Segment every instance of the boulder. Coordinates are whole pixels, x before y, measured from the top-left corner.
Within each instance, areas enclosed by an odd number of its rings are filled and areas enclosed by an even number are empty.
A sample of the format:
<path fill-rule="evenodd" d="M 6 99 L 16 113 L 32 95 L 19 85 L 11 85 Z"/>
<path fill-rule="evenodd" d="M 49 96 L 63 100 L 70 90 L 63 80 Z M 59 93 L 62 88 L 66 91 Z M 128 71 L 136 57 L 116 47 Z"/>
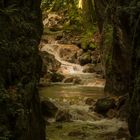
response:
<path fill-rule="evenodd" d="M 95 100 L 92 98 L 88 98 L 85 100 L 85 104 L 90 105 L 91 105 L 95 104 Z"/>
<path fill-rule="evenodd" d="M 68 77 L 63 80 L 64 83 L 68 83 L 79 84 L 81 83 L 81 79 L 80 78 L 76 76 L 71 76 L 73 77 Z"/>
<path fill-rule="evenodd" d="M 55 118 L 56 122 L 67 122 L 71 121 L 72 115 L 66 110 L 59 110 L 56 115 Z"/>
<path fill-rule="evenodd" d="M 112 109 L 110 109 L 106 114 L 107 117 L 111 119 L 118 116 L 118 112 L 116 110 Z"/>
<path fill-rule="evenodd" d="M 43 115 L 44 116 L 50 118 L 51 117 L 55 117 L 55 115 L 58 110 L 58 109 L 54 104 L 53 102 L 52 104 L 52 102 L 48 100 L 45 100 L 41 102 L 41 107 Z"/>
<path fill-rule="evenodd" d="M 54 72 L 54 73 L 51 74 L 51 76 L 50 81 L 53 82 L 62 82 L 65 77 L 63 77 L 65 76 L 59 73 Z"/>
<path fill-rule="evenodd" d="M 47 74 L 48 71 L 53 72 L 55 72 L 60 68 L 61 64 L 60 62 L 55 59 L 55 57 L 47 52 L 43 51 L 42 52 L 41 50 L 40 55 L 43 61 L 42 71 L 42 75 L 43 77 L 46 73 Z"/>
<path fill-rule="evenodd" d="M 86 64 L 83 69 L 83 72 L 86 73 L 94 73 L 96 71 L 94 69 L 95 65 L 93 64 Z"/>
<path fill-rule="evenodd" d="M 124 106 L 128 98 L 128 95 L 123 95 L 125 96 L 120 96 L 117 103 L 117 107 L 118 111 L 122 106 Z"/>
<path fill-rule="evenodd" d="M 79 49 L 77 52 L 77 56 L 78 58 L 84 53 L 83 49 Z"/>
<path fill-rule="evenodd" d="M 96 63 L 98 64 L 94 65 L 94 72 L 96 72 L 98 74 L 102 74 L 102 67 L 101 63 Z"/>
<path fill-rule="evenodd" d="M 60 49 L 59 50 L 59 55 L 62 60 L 67 61 L 71 63 L 77 63 L 77 52 L 79 49 L 77 46 L 73 45 L 61 45 Z"/>
<path fill-rule="evenodd" d="M 110 109 L 114 109 L 116 107 L 115 102 L 115 100 L 110 98 L 106 98 L 108 97 L 104 98 L 98 99 L 95 105 L 95 107 L 94 111 L 100 114 L 105 115 Z"/>
<path fill-rule="evenodd" d="M 118 117 L 123 120 L 128 120 L 129 114 L 128 115 L 129 111 L 128 105 L 129 107 L 128 103 L 129 105 L 129 99 L 128 95 L 124 95 L 124 96 L 119 97 L 117 104 L 117 109 L 119 113 L 118 112 Z"/>
<path fill-rule="evenodd" d="M 86 52 L 84 53 L 78 58 L 79 62 L 80 65 L 84 65 L 90 63 L 91 63 L 91 56 L 90 52 Z"/>

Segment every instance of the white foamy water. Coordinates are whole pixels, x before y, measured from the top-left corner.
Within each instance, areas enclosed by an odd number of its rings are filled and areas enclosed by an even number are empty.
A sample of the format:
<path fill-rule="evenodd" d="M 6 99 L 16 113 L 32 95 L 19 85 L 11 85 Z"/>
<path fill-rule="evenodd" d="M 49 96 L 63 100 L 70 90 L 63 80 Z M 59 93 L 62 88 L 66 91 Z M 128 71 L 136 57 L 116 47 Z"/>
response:
<path fill-rule="evenodd" d="M 58 60 L 61 64 L 61 68 L 60 68 L 62 73 L 65 74 L 76 74 L 74 73 L 78 74 L 83 73 L 82 70 L 83 72 L 83 67 L 77 64 L 72 63 L 65 61 L 60 58 L 59 51 L 61 47 L 61 45 L 59 44 L 48 44 L 44 45 L 41 49 L 41 51 L 45 51 L 53 55 L 54 55 L 55 59 Z"/>

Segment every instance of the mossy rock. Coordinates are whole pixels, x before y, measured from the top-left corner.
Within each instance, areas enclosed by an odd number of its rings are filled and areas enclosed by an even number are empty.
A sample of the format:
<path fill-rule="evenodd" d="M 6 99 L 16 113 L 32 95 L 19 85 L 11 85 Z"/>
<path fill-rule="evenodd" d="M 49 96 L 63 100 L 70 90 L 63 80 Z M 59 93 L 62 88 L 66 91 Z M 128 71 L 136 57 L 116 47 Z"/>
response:
<path fill-rule="evenodd" d="M 83 53 L 79 58 L 79 61 L 80 65 L 84 65 L 90 63 L 91 63 L 92 59 L 91 61 L 91 56 L 90 52 L 85 52 L 87 53 Z"/>
<path fill-rule="evenodd" d="M 110 109 L 114 109 L 116 107 L 115 102 L 115 100 L 114 99 L 106 98 L 101 98 L 100 100 L 99 98 L 97 102 L 96 102 L 94 111 L 103 115 L 105 115 Z"/>
<path fill-rule="evenodd" d="M 59 73 L 52 73 L 51 76 L 51 80 L 50 78 L 51 82 L 60 82 L 65 78 L 64 75 L 63 75 Z"/>

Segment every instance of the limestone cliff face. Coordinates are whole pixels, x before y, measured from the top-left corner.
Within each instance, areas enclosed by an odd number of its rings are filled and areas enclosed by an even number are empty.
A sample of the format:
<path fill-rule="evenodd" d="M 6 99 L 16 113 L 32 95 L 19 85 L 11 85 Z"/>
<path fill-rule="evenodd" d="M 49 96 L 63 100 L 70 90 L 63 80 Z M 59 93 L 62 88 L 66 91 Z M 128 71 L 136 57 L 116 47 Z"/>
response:
<path fill-rule="evenodd" d="M 0 3 L 0 139 L 13 140 L 45 140 L 45 128 L 43 120 L 41 115 L 39 95 L 38 94 L 37 84 L 40 76 L 41 64 L 41 60 L 38 54 L 38 46 L 42 32 L 42 26 L 40 6 L 40 0 L 27 0 L 29 1 L 21 0 L 1 0 Z"/>
<path fill-rule="evenodd" d="M 109 25 L 113 29 L 111 45 L 109 52 L 110 60 L 105 62 L 106 70 L 106 77 L 107 81 L 105 90 L 110 93 L 112 93 L 118 95 L 129 94 L 129 119 L 128 121 L 129 127 L 131 134 L 134 138 L 134 139 L 140 135 L 140 69 L 139 65 L 140 59 L 140 38 L 139 40 L 140 32 L 140 4 L 139 0 L 128 0 L 122 1 L 118 0 L 114 1 L 100 0 L 95 0 L 96 8 L 97 15 L 99 16 L 98 21 L 100 22 L 99 26 L 101 34 L 103 39 L 101 44 L 103 51 L 102 50 L 103 53 L 106 49 L 104 45 L 104 39 L 106 27 Z"/>

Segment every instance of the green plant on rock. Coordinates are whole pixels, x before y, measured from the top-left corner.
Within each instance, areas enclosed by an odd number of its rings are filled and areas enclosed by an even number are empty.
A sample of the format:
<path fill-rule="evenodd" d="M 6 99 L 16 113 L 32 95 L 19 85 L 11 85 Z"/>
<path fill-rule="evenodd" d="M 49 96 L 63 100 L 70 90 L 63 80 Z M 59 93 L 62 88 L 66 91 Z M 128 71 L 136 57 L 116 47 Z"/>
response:
<path fill-rule="evenodd" d="M 98 32 L 97 31 L 97 28 L 94 26 L 91 30 L 87 29 L 83 34 L 82 39 L 81 38 L 82 46 L 81 44 L 82 49 L 87 50 L 93 50 L 97 48 L 97 46 L 93 41 L 94 33 Z"/>

